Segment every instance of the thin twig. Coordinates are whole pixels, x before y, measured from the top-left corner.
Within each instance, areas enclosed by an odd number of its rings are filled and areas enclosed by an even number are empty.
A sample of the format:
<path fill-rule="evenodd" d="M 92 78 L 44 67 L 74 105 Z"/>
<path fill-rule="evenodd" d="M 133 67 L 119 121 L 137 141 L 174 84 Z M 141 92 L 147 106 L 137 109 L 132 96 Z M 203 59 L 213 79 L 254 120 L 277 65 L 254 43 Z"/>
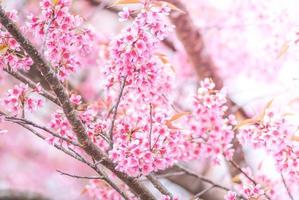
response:
<path fill-rule="evenodd" d="M 152 148 L 151 143 L 152 138 L 152 134 L 153 124 L 153 118 L 152 117 L 153 113 L 152 109 L 152 105 L 150 102 L 150 124 L 149 139 L 149 148 L 151 152 Z"/>
<path fill-rule="evenodd" d="M 174 165 L 177 167 L 188 175 L 192 176 L 201 180 L 204 182 L 208 183 L 217 188 L 219 188 L 226 191 L 230 191 L 230 189 L 221 185 L 218 184 L 209 179 L 208 179 L 205 177 L 199 175 L 195 173 L 183 166 L 178 164 Z"/>
<path fill-rule="evenodd" d="M 82 147 L 79 144 L 66 138 L 55 133 L 47 128 L 43 126 L 41 126 L 37 124 L 36 123 L 26 119 L 22 118 L 15 117 L 9 116 L 3 112 L 1 111 L 0 110 L 0 115 L 3 115 L 7 121 L 13 122 L 17 122 L 28 125 L 32 126 L 32 127 L 40 129 L 52 135 L 53 136 L 65 141 L 66 142 L 78 147 Z"/>
<path fill-rule="evenodd" d="M 170 173 L 158 175 L 155 177 L 160 178 L 166 178 L 175 176 L 179 176 L 186 175 L 186 172 L 182 171 L 177 172 Z"/>
<path fill-rule="evenodd" d="M 194 196 L 194 200 L 198 199 L 203 195 L 211 190 L 216 186 L 213 185 L 205 189 L 199 193 Z"/>
<path fill-rule="evenodd" d="M 281 173 L 281 178 L 284 186 L 287 192 L 290 199 L 293 200 L 294 200 L 294 198 L 287 184 L 282 172 Z"/>
<path fill-rule="evenodd" d="M 103 177 L 101 176 L 80 176 L 67 173 L 60 170 L 55 170 L 58 172 L 62 175 L 68 176 L 73 178 L 82 179 L 87 179 L 91 180 L 98 179 L 103 179 Z"/>
<path fill-rule="evenodd" d="M 117 100 L 117 101 L 114 107 L 113 115 L 110 128 L 109 132 L 110 142 L 110 147 L 112 150 L 113 146 L 113 132 L 114 126 L 116 119 L 119 105 L 121 101 L 122 95 L 123 97 L 123 93 L 126 83 L 126 77 L 123 77 L 121 82 L 121 86 Z"/>

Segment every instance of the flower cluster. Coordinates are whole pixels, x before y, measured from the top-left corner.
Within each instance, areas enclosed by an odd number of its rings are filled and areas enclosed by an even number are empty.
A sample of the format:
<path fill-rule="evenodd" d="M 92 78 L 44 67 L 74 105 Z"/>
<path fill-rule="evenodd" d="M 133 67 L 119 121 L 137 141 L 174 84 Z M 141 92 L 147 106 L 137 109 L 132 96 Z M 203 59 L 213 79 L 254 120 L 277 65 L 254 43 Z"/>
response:
<path fill-rule="evenodd" d="M 155 50 L 161 40 L 163 40 L 172 29 L 172 27 L 166 23 L 164 18 L 169 14 L 170 9 L 166 6 L 154 6 L 145 1 L 143 7 L 129 27 L 124 29 L 120 35 L 110 43 L 110 59 L 105 72 L 108 77 L 108 88 L 112 87 L 116 81 L 126 85 L 125 86 L 118 111 L 118 116 L 116 120 L 110 116 L 108 121 L 115 120 L 115 126 L 112 133 L 113 137 L 113 147 L 109 152 L 109 156 L 117 165 L 117 170 L 122 171 L 131 176 L 135 176 L 146 175 L 152 172 L 164 169 L 172 165 L 182 156 L 183 148 L 180 142 L 183 138 L 179 130 L 168 128 L 167 122 L 171 117 L 171 108 L 164 94 L 171 89 L 172 78 L 159 54 L 155 54 Z M 120 14 L 123 21 L 130 17 L 131 11 L 126 8 Z M 117 98 L 119 93 L 114 90 L 109 90 L 109 94 L 113 100 Z"/>
<path fill-rule="evenodd" d="M 194 105 L 194 111 L 193 115 L 189 117 L 189 121 L 186 122 L 190 128 L 190 134 L 188 134 L 185 142 L 186 148 L 190 154 L 186 157 L 197 158 L 200 156 L 212 158 L 211 159 L 216 162 L 219 162 L 219 157 L 223 155 L 228 159 L 231 159 L 233 154 L 232 141 L 234 137 L 234 132 L 232 127 L 236 122 L 234 116 L 231 115 L 227 116 L 226 113 L 228 107 L 226 105 L 226 92 L 223 90 L 219 91 L 215 90 L 215 85 L 210 79 L 206 79 L 201 82 L 201 86 L 198 90 L 198 94 L 195 98 Z"/>
<path fill-rule="evenodd" d="M 99 117 L 96 109 L 92 107 L 88 107 L 83 111 L 79 113 L 80 120 L 86 125 L 87 134 L 93 143 L 97 145 L 101 149 L 105 150 L 108 148 L 108 144 L 104 137 L 105 137 L 106 126 L 106 122 L 102 120 L 98 119 Z M 62 140 L 62 138 L 51 135 L 47 140 L 50 144 L 54 144 L 65 145 L 69 147 L 73 147 L 71 143 L 69 141 L 76 142 L 77 140 L 76 136 L 73 131 L 69 123 L 62 110 L 59 110 L 52 114 L 50 122 L 49 127 L 53 130 L 60 136 L 70 141 Z"/>
<path fill-rule="evenodd" d="M 24 111 L 25 109 L 30 111 L 34 111 L 41 107 L 43 102 L 42 99 L 31 96 L 34 94 L 38 94 L 39 90 L 39 88 L 33 89 L 29 89 L 28 85 L 22 83 L 18 85 L 13 86 L 15 87 L 13 88 L 8 90 L 6 97 L 2 99 L 2 102 L 10 112 L 14 112 L 12 113 L 17 114 L 21 111 Z"/>
<path fill-rule="evenodd" d="M 84 59 L 91 51 L 92 42 L 95 36 L 90 30 L 82 27 L 83 21 L 79 16 L 74 16 L 69 12 L 70 0 L 43 0 L 40 2 L 42 11 L 40 16 L 31 16 L 30 21 L 27 25 L 27 31 L 37 36 L 42 42 L 42 51 L 51 63 L 55 71 L 60 79 L 63 80 L 68 77 L 69 74 L 77 70 L 81 65 L 80 61 Z"/>
<path fill-rule="evenodd" d="M 26 71 L 30 69 L 30 67 L 33 63 L 33 61 L 27 55 L 14 38 L 3 28 L 3 31 L 1 26 L 0 24 L 1 31 L 0 32 L 0 69 L 3 69 L 4 67 L 8 67 L 13 70 L 16 70 L 21 69 Z M 16 21 L 16 12 L 7 12 L 7 16 L 13 20 L 14 21 Z"/>
<path fill-rule="evenodd" d="M 73 133 L 70 125 L 64 114 L 61 110 L 59 110 L 52 114 L 51 119 L 49 125 L 50 128 L 52 129 L 58 134 L 64 138 L 65 138 L 71 141 L 76 141 L 76 138 Z M 47 138 L 47 141 L 51 144 L 68 145 L 72 145 L 66 141 L 61 139 L 61 138 L 51 136 Z"/>
<path fill-rule="evenodd" d="M 274 185 L 274 182 L 268 179 L 265 175 L 261 175 L 253 176 L 253 175 L 250 169 L 246 168 L 247 169 L 242 169 L 245 174 L 243 174 L 237 175 L 238 183 L 240 183 L 235 186 L 237 193 L 232 191 L 228 191 L 224 198 L 226 200 L 235 200 L 239 199 L 240 196 L 245 197 L 245 199 L 253 199 L 266 200 L 270 198 L 268 197 L 275 199 L 277 194 L 276 193 L 273 189 Z M 249 176 L 251 180 L 248 178 Z"/>
<path fill-rule="evenodd" d="M 294 181 L 299 181 L 299 153 L 298 142 L 292 140 L 295 132 L 296 132 L 294 126 L 290 123 L 288 121 L 285 116 L 278 112 L 270 109 L 267 109 L 261 121 L 255 124 L 249 125 L 240 129 L 240 133 L 238 136 L 240 143 L 244 145 L 249 145 L 255 148 L 262 148 L 266 150 L 275 159 L 276 165 L 279 171 L 288 174 L 288 179 L 292 179 Z"/>
<path fill-rule="evenodd" d="M 121 82 L 125 77 L 127 86 L 130 86 L 131 92 L 135 92 L 137 97 L 139 96 L 143 99 L 148 100 L 152 98 L 157 99 L 158 94 L 169 91 L 171 87 L 169 84 L 171 78 L 170 74 L 166 74 L 165 65 L 158 56 L 154 54 L 159 42 L 163 40 L 168 34 L 172 30 L 172 26 L 165 22 L 164 17 L 168 15 L 170 10 L 167 6 L 161 6 L 159 7 L 145 4 L 148 7 L 144 7 L 136 17 L 131 25 L 123 30 L 121 34 L 116 39 L 111 42 L 110 49 L 110 61 L 107 65 L 105 73 L 108 77 L 108 87 L 110 87 L 116 82 Z M 130 11 L 126 8 L 119 14 L 125 19 L 130 16 Z"/>
<path fill-rule="evenodd" d="M 117 169 L 121 171 L 125 172 L 131 176 L 147 175 L 154 171 L 162 170 L 172 165 L 182 156 L 183 146 L 181 142 L 183 138 L 179 130 L 171 129 L 166 125 L 170 117 L 165 110 L 162 110 L 158 108 L 153 109 L 151 114 L 148 107 L 148 109 L 134 111 L 135 114 L 128 112 L 129 115 L 122 117 L 117 122 L 114 134 L 114 144 L 113 149 L 109 152 L 109 156 L 113 161 L 117 163 Z"/>

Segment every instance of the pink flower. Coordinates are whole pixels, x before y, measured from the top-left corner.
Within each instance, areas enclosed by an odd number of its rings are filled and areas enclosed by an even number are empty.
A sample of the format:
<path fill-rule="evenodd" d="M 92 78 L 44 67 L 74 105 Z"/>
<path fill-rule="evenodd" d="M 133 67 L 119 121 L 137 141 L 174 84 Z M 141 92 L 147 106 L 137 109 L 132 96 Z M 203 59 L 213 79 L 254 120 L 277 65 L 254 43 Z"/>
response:
<path fill-rule="evenodd" d="M 72 73 L 82 66 L 82 62 L 85 62 L 91 53 L 91 48 L 95 39 L 95 34 L 91 32 L 91 30 L 82 27 L 83 21 L 81 17 L 72 15 L 69 11 L 70 1 L 68 0 L 56 0 L 54 1 L 46 0 L 41 1 L 41 7 L 42 11 L 40 16 L 31 16 L 26 28 L 27 32 L 32 33 L 44 43 L 42 43 L 45 56 L 51 63 L 60 79 L 64 80 Z"/>
<path fill-rule="evenodd" d="M 70 98 L 70 100 L 73 104 L 78 105 L 80 105 L 82 103 L 81 99 L 83 98 L 79 95 L 72 94 Z"/>
<path fill-rule="evenodd" d="M 224 200 L 237 200 L 237 194 L 235 192 L 229 191 L 228 192 L 224 197 Z"/>
<path fill-rule="evenodd" d="M 41 107 L 43 102 L 42 99 L 31 97 L 35 92 L 36 94 L 35 90 L 30 90 L 27 85 L 26 85 L 22 83 L 18 85 L 15 85 L 13 89 L 8 90 L 6 97 L 2 99 L 2 103 L 6 106 L 9 111 L 14 113 L 15 115 L 24 109 L 28 109 L 30 111 L 34 111 Z"/>
<path fill-rule="evenodd" d="M 123 21 L 127 21 L 130 17 L 132 13 L 132 12 L 128 7 L 124 7 L 122 11 L 120 12 L 119 13 L 120 19 L 118 19 L 122 22 Z"/>

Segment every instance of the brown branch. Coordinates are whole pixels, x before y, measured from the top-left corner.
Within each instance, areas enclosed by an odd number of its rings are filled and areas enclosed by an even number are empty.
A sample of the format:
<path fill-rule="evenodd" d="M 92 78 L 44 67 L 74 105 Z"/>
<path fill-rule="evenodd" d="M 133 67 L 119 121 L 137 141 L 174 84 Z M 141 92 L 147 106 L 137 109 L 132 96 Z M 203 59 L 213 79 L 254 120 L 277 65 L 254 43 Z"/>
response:
<path fill-rule="evenodd" d="M 155 188 L 163 194 L 168 196 L 171 197 L 172 200 L 173 196 L 168 190 L 155 176 L 150 174 L 151 175 L 146 176 L 149 181 L 153 184 Z"/>
<path fill-rule="evenodd" d="M 70 101 L 67 93 L 65 89 L 55 74 L 50 66 L 31 43 L 31 42 L 24 37 L 17 27 L 13 21 L 6 16 L 5 12 L 0 5 L 0 22 L 15 39 L 26 52 L 32 59 L 34 61 L 35 65 L 42 74 L 44 78 L 53 90 L 62 106 L 64 112 L 67 118 L 71 125 L 73 130 L 77 137 L 79 142 L 86 153 L 91 156 L 95 160 L 99 160 L 103 159 L 102 164 L 114 173 L 129 186 L 136 196 L 142 199 L 149 200 L 156 199 L 145 186 L 138 182 L 136 178 L 129 177 L 128 175 L 122 172 L 115 170 L 115 164 L 88 138 L 85 128 L 83 124 L 80 120 L 76 111 L 73 107 Z"/>
<path fill-rule="evenodd" d="M 101 174 L 102 177 L 103 175 L 103 180 L 104 180 L 113 188 L 126 200 L 130 200 L 130 199 L 122 189 L 120 188 L 112 181 L 111 180 L 108 176 L 104 171 L 104 170 L 101 169 L 97 167 L 93 168 L 100 174 Z"/>
<path fill-rule="evenodd" d="M 177 164 L 176 167 L 177 167 L 182 171 L 186 173 L 188 175 L 192 176 L 201 180 L 204 182 L 208 183 L 213 186 L 217 188 L 221 189 L 225 191 L 230 191 L 230 189 L 221 185 L 220 185 L 205 177 L 199 175 L 193 172 L 185 167 L 181 165 Z"/>
<path fill-rule="evenodd" d="M 212 186 L 209 187 L 200 192 L 194 196 L 194 198 L 195 200 L 198 199 L 199 200 L 200 197 L 204 195 L 204 194 L 208 192 L 214 188 L 213 184 Z"/>
<path fill-rule="evenodd" d="M 22 191 L 10 189 L 3 189 L 1 190 L 0 191 L 0 200 L 50 200 L 50 198 L 46 197 L 43 195 L 35 192 L 27 191 Z"/>

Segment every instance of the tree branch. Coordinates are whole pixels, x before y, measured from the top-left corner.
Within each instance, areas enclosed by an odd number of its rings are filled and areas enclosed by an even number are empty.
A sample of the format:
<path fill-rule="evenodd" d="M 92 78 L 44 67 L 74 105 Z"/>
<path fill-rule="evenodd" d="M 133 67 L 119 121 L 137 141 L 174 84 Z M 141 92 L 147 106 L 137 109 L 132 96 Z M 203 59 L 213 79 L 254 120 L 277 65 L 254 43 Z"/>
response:
<path fill-rule="evenodd" d="M 142 199 L 150 200 L 154 200 L 155 198 L 151 192 L 146 188 L 135 178 L 130 177 L 126 174 L 122 172 L 115 170 L 115 164 L 88 138 L 85 128 L 83 124 L 80 120 L 76 111 L 73 107 L 70 101 L 67 93 L 63 86 L 53 71 L 50 66 L 31 43 L 31 42 L 24 37 L 17 27 L 13 21 L 6 16 L 5 12 L 0 5 L 0 22 L 15 39 L 26 52 L 32 59 L 34 61 L 35 65 L 42 74 L 44 78 L 50 86 L 56 95 L 60 103 L 67 118 L 71 125 L 73 130 L 77 137 L 79 142 L 86 153 L 91 156 L 95 160 L 99 160 L 103 159 L 102 164 L 106 167 L 113 172 L 130 187 L 136 196 Z"/>
<path fill-rule="evenodd" d="M 150 182 L 154 185 L 154 187 L 158 190 L 163 194 L 168 196 L 171 197 L 172 200 L 173 196 L 168 190 L 155 176 L 150 174 L 151 175 L 146 176 Z"/>
<path fill-rule="evenodd" d="M 208 183 L 216 188 L 222 189 L 222 190 L 226 191 L 230 191 L 230 189 L 221 185 L 220 185 L 205 177 L 199 175 L 193 172 L 185 167 L 181 165 L 177 164 L 176 167 L 177 167 L 182 171 L 186 173 L 186 174 L 197 178 L 203 181 L 204 182 Z"/>
<path fill-rule="evenodd" d="M 33 192 L 27 191 L 21 191 L 10 189 L 3 189 L 1 190 L 0 191 L 0 200 L 50 200 L 50 198 L 46 197 L 41 194 Z"/>

